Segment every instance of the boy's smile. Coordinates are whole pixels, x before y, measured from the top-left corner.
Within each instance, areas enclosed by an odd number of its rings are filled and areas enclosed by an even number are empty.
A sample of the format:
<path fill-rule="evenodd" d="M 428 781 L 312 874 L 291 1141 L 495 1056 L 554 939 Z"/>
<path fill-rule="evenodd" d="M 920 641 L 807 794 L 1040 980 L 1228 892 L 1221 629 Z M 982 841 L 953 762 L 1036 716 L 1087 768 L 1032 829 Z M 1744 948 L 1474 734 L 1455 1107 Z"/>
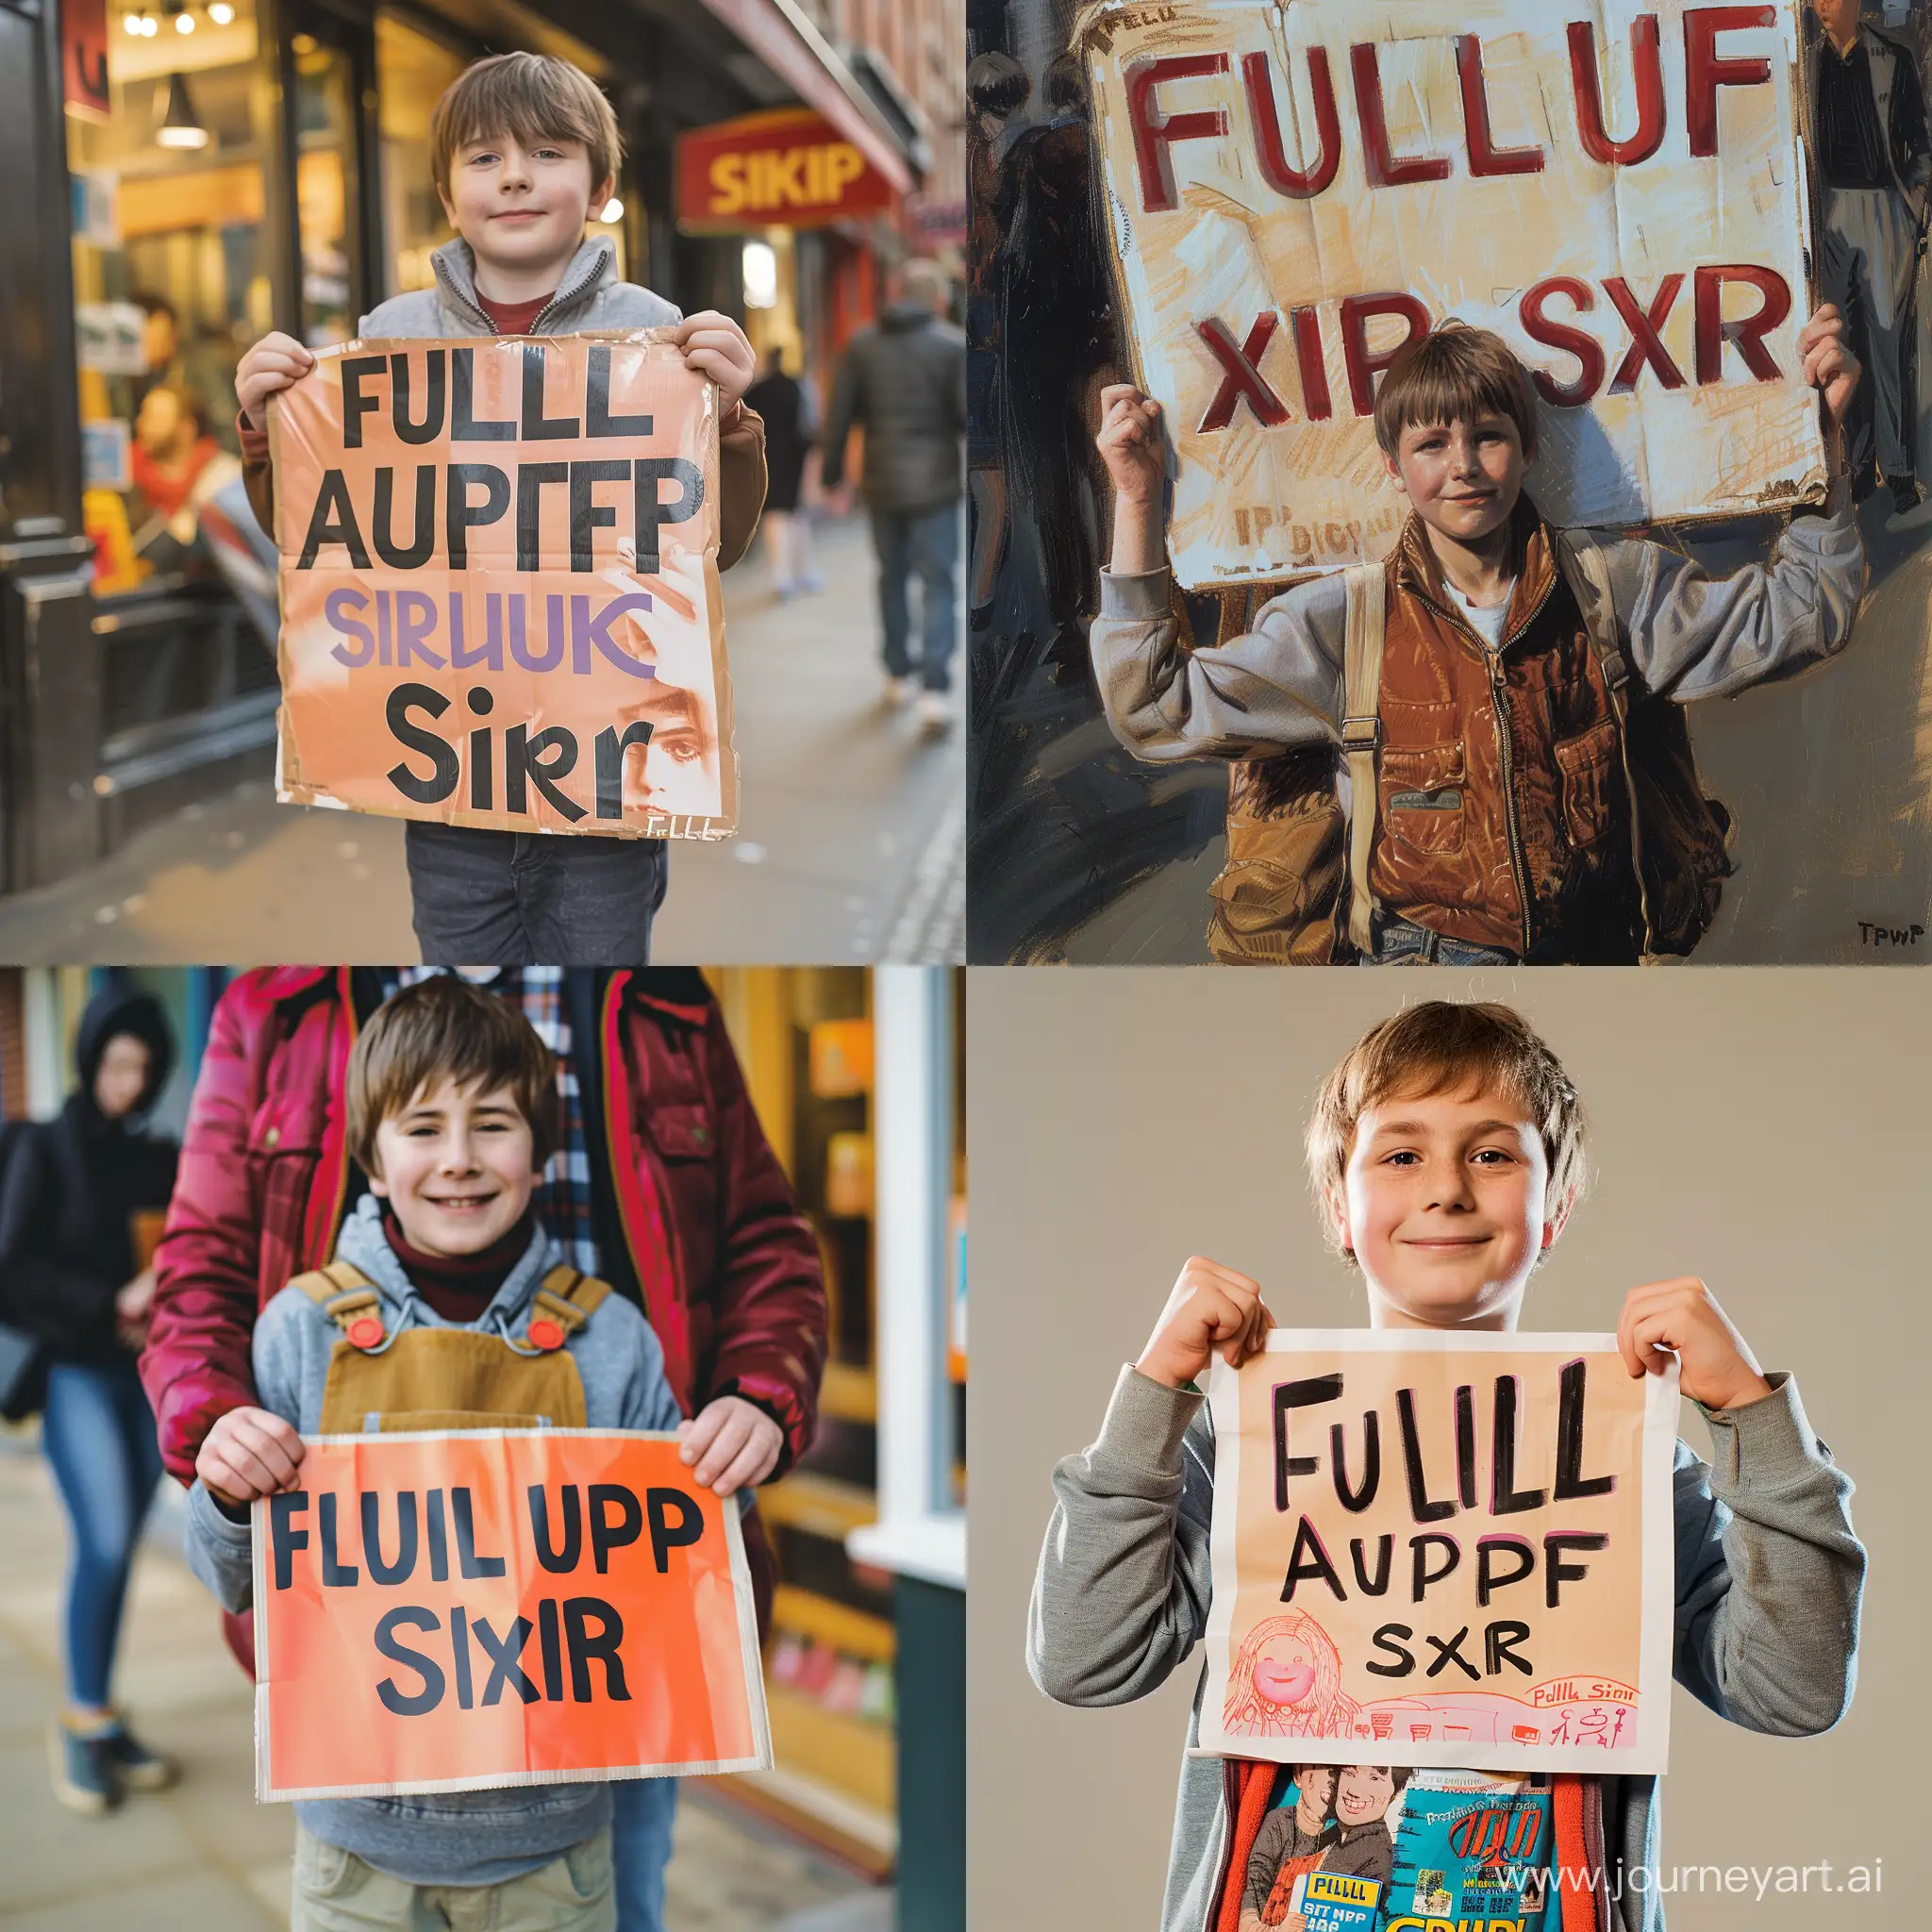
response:
<path fill-rule="evenodd" d="M 521 1220 L 535 1187 L 532 1132 L 508 1088 L 483 1092 L 459 1089 L 447 1080 L 424 1091 L 398 1114 L 383 1119 L 375 1135 L 379 1174 L 371 1176 L 371 1191 L 387 1200 L 408 1243 L 425 1253 L 449 1257 L 478 1253 L 501 1240 Z"/>
<path fill-rule="evenodd" d="M 1369 1285 L 1373 1317 L 1379 1326 L 1511 1328 L 1530 1270 L 1560 1226 L 1561 1213 L 1546 1222 L 1547 1159 L 1538 1127 L 1517 1103 L 1491 1091 L 1467 1091 L 1397 1097 L 1361 1114 L 1346 1164 L 1343 1198 L 1331 1202 L 1343 1241 L 1354 1253 Z"/>

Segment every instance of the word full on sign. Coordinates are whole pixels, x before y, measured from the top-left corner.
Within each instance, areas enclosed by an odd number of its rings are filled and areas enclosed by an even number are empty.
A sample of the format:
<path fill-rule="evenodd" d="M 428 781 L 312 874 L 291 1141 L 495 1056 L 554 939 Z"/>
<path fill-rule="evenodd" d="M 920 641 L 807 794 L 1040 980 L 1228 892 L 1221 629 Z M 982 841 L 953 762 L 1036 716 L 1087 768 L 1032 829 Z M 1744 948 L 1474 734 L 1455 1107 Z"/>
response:
<path fill-rule="evenodd" d="M 266 1498 L 255 1515 L 258 1795 L 266 1797 L 461 1788 L 464 1783 L 524 1783 L 568 1771 L 600 1777 L 744 1768 L 770 1762 L 753 1614 L 736 1509 L 694 1484 L 670 1439 L 595 1431 L 543 1430 L 486 1435 L 408 1435 L 325 1439 L 308 1447 L 301 1490 Z"/>
<path fill-rule="evenodd" d="M 1256 0 L 1203 0 L 1157 8 L 1122 2 L 1091 9 L 1084 32 L 1133 345 L 1146 388 L 1164 404 L 1182 458 L 1171 540 L 1181 580 L 1192 586 L 1386 555 L 1403 518 L 1371 433 L 1375 380 L 1405 343 L 1452 316 L 1498 331 L 1526 362 L 1545 405 L 1549 456 L 1530 478 L 1541 507 L 1563 524 L 1726 514 L 1818 496 L 1825 479 L 1815 396 L 1803 385 L 1796 347 L 1807 222 L 1795 94 L 1797 5 L 1552 8 L 1537 0 L 1308 0 L 1287 11 Z"/>
<path fill-rule="evenodd" d="M 720 525 L 717 393 L 657 331 L 618 336 L 352 344 L 319 354 L 315 372 L 275 398 L 271 409 L 282 607 L 281 796 L 491 828 L 717 838 L 734 829 L 736 781 L 717 559 Z"/>

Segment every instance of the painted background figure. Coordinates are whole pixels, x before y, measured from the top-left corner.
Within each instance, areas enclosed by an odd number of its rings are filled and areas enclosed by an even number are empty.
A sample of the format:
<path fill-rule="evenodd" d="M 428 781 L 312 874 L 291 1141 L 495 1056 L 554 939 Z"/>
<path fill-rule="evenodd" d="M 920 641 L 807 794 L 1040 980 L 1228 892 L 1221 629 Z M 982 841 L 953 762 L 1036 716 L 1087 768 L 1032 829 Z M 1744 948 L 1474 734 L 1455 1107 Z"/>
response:
<path fill-rule="evenodd" d="M 1857 0 L 1811 0 L 1820 29 L 1809 62 L 1821 222 L 1819 261 L 1822 295 L 1850 316 L 1858 352 L 1873 376 L 1868 416 L 1854 436 L 1855 492 L 1861 498 L 1876 487 L 1874 465 L 1888 486 L 1895 514 L 1906 515 L 1924 501 L 1914 453 L 1917 408 L 1914 341 L 1914 290 L 1925 243 L 1928 187 L 1932 187 L 1932 144 L 1919 74 L 1911 50 L 1860 19 Z"/>

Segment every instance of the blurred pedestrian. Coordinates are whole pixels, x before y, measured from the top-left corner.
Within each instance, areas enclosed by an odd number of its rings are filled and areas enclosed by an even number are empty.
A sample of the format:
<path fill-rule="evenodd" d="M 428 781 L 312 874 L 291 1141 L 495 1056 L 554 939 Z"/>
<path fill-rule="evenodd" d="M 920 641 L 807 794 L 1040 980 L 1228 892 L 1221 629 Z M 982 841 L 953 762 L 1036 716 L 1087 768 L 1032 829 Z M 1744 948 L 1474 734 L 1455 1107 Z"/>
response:
<path fill-rule="evenodd" d="M 771 350 L 760 376 L 746 392 L 744 404 L 765 423 L 768 488 L 761 525 L 774 589 L 781 601 L 824 589 L 812 557 L 808 516 L 801 501 L 808 454 L 817 440 L 819 425 L 816 399 L 808 384 L 787 373 L 783 347 Z"/>
<path fill-rule="evenodd" d="M 756 1116 L 716 1001 L 696 970 L 604 971 L 535 966 L 466 974 L 518 1008 L 557 1058 L 562 1130 L 532 1199 L 537 1218 L 583 1273 L 602 1278 L 641 1310 L 663 1347 L 666 1375 L 691 1427 L 685 1441 L 698 1482 L 749 1488 L 782 1474 L 812 1442 L 828 1326 L 819 1246 Z M 160 1252 L 154 1331 L 142 1369 L 157 1404 L 166 1467 L 189 1484 L 203 1442 L 223 1414 L 257 1404 L 250 1344 L 258 1314 L 294 1275 L 324 1264 L 368 1183 L 348 1151 L 345 1097 L 351 1043 L 384 1001 L 420 970 L 280 966 L 242 973 L 220 999 L 199 1072 L 178 1189 Z M 675 1803 L 675 1779 L 624 1779 L 613 1787 L 613 1856 L 620 1932 L 662 1932 L 662 1874 Z M 774 1566 L 755 1506 L 741 1520 L 760 1623 L 769 1621 Z M 252 1625 L 228 1617 L 228 1642 L 252 1672 Z"/>
<path fill-rule="evenodd" d="M 72 1529 L 73 1550 L 62 1616 L 67 1703 L 50 1728 L 51 1776 L 56 1796 L 74 1811 L 100 1815 L 118 1804 L 125 1790 L 157 1790 L 173 1781 L 176 1767 L 138 1741 L 110 1700 L 110 1681 L 135 1548 L 162 1471 L 155 1423 L 135 1365 L 155 1290 L 155 1270 L 139 1259 L 138 1216 L 159 1216 L 173 1191 L 178 1149 L 173 1140 L 142 1131 L 142 1118 L 166 1082 L 175 1049 L 163 1009 L 150 994 L 111 988 L 96 995 L 84 1013 L 75 1046 L 77 1087 L 56 1120 L 29 1126 L 11 1143 L 0 1187 L 0 1313 L 37 1341 L 43 1385 L 42 1440 Z"/>
<path fill-rule="evenodd" d="M 824 443 L 822 476 L 827 492 L 842 489 L 846 441 L 855 424 L 865 429 L 862 490 L 873 527 L 879 568 L 879 601 L 888 704 L 901 706 L 916 697 L 920 723 L 930 732 L 949 726 L 950 661 L 955 648 L 965 420 L 965 338 L 946 321 L 950 286 L 937 263 L 916 258 L 895 273 L 891 298 L 878 324 L 854 336 L 838 376 Z M 908 602 L 908 579 L 918 575 L 922 607 L 916 657 Z"/>

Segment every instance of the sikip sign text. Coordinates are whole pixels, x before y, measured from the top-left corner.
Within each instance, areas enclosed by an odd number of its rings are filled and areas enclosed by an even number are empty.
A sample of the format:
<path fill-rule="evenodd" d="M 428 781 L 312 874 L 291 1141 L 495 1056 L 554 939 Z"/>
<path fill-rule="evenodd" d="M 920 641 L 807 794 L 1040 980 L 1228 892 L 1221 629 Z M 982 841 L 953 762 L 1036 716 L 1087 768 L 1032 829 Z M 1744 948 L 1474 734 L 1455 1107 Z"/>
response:
<path fill-rule="evenodd" d="M 677 213 L 681 226 L 693 231 L 758 232 L 769 226 L 807 228 L 891 209 L 895 197 L 891 184 L 870 164 L 862 151 L 819 115 L 808 110 L 782 109 L 749 115 L 680 136 L 677 152 Z"/>

